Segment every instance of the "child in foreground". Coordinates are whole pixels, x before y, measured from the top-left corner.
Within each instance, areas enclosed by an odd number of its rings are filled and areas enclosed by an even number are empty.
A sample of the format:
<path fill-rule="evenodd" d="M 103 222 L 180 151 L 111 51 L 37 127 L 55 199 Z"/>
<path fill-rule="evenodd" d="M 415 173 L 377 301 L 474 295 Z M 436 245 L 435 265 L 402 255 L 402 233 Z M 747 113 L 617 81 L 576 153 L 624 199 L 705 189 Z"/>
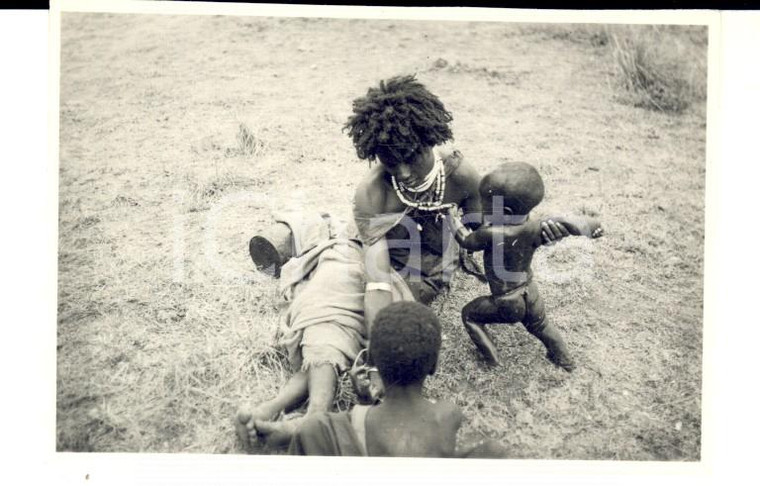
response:
<path fill-rule="evenodd" d="M 499 361 L 497 350 L 484 325 L 495 323 L 523 323 L 526 329 L 543 343 L 547 350 L 547 359 L 569 372 L 576 368 L 559 330 L 546 319 L 543 300 L 532 278 L 531 262 L 536 249 L 542 245 L 542 221 L 529 220 L 529 212 L 543 200 L 544 186 L 538 171 L 528 163 L 512 162 L 503 164 L 482 179 L 479 188 L 486 223 L 472 233 L 462 224 L 455 209 L 450 209 L 447 218 L 458 242 L 467 250 L 476 251 L 484 250 L 484 268 L 492 295 L 478 297 L 467 304 L 462 311 L 462 319 L 467 333 L 490 364 L 497 365 Z M 604 233 L 598 221 L 584 217 L 551 217 L 572 235 L 598 238 Z"/>
<path fill-rule="evenodd" d="M 289 453 L 300 455 L 334 455 L 416 457 L 505 457 L 502 445 L 492 441 L 484 442 L 460 452 L 456 451 L 456 437 L 464 416 L 454 404 L 446 401 L 433 402 L 423 397 L 422 390 L 425 379 L 435 372 L 441 343 L 441 333 L 439 321 L 431 309 L 422 304 L 414 302 L 398 302 L 381 309 L 371 330 L 369 352 L 385 385 L 385 395 L 382 403 L 367 406 L 357 405 L 349 412 L 315 414 L 304 420 L 291 441 Z"/>

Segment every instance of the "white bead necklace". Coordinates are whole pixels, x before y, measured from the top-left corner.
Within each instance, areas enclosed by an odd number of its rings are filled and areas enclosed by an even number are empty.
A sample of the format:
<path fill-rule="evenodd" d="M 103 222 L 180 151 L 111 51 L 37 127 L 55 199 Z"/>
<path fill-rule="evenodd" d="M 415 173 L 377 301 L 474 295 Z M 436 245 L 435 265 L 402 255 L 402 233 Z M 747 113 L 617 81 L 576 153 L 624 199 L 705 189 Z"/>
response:
<path fill-rule="evenodd" d="M 455 203 L 443 203 L 446 183 L 445 168 L 441 160 L 436 156 L 433 167 L 421 184 L 413 188 L 405 186 L 401 183 L 397 182 L 395 176 L 391 176 L 392 185 L 396 194 L 402 203 L 406 205 L 422 211 L 441 211 L 455 206 Z M 422 196 L 417 196 L 413 199 L 406 197 L 405 192 L 415 193 Z M 433 193 L 426 192 L 435 185 Z"/>
<path fill-rule="evenodd" d="M 421 193 L 426 191 L 436 183 L 439 177 L 440 171 L 442 164 L 439 158 L 435 157 L 433 166 L 420 184 L 414 187 L 408 186 L 401 182 L 398 182 L 398 186 L 403 192 Z"/>

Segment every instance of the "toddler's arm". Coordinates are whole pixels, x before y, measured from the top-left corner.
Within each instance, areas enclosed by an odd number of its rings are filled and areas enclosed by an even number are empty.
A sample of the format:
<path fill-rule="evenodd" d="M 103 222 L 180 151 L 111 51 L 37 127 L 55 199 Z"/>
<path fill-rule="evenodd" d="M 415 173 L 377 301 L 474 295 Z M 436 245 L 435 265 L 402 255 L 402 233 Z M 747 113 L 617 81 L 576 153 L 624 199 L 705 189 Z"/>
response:
<path fill-rule="evenodd" d="M 454 235 L 457 242 L 466 249 L 472 251 L 477 251 L 484 250 L 491 241 L 491 237 L 486 228 L 482 226 L 477 231 L 472 231 L 465 226 L 459 217 L 455 208 L 451 208 L 447 210 L 445 217 L 448 223 L 449 228 Z"/>
<path fill-rule="evenodd" d="M 565 227 L 571 235 L 578 236 L 586 236 L 590 238 L 597 238 L 602 236 L 604 232 L 600 222 L 596 219 L 583 216 L 561 216 L 549 218 Z"/>

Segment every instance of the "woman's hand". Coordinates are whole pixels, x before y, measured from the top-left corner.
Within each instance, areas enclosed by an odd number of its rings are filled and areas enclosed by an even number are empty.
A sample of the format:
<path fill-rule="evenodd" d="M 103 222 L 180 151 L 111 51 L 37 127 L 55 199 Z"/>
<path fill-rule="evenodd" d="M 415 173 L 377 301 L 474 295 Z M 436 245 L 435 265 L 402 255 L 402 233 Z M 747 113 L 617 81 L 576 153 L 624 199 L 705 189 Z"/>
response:
<path fill-rule="evenodd" d="M 369 389 L 370 397 L 372 404 L 377 403 L 383 399 L 385 393 L 385 389 L 384 384 L 377 368 L 371 368 L 369 372 Z"/>
<path fill-rule="evenodd" d="M 374 404 L 381 400 L 384 394 L 384 385 L 376 367 L 371 366 L 367 364 L 367 354 L 368 348 L 364 348 L 357 356 L 352 367 L 347 371 L 360 404 Z"/>
<path fill-rule="evenodd" d="M 567 236 L 570 236 L 570 232 L 561 224 L 549 219 L 541 223 L 542 233 L 541 233 L 543 244 L 548 246 L 554 244 L 558 241 Z"/>
<path fill-rule="evenodd" d="M 464 272 L 473 276 L 482 282 L 487 283 L 487 278 L 485 277 L 485 273 L 478 261 L 474 259 L 472 253 L 460 247 L 460 264 Z"/>

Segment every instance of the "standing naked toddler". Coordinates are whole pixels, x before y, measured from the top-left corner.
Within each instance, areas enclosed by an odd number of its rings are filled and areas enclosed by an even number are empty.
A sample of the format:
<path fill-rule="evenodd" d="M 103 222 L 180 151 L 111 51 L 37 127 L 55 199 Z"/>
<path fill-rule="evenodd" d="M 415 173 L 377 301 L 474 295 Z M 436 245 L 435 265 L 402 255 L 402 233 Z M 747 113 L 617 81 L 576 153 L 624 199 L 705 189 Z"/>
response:
<path fill-rule="evenodd" d="M 532 277 L 531 262 L 536 249 L 543 244 L 541 221 L 529 220 L 529 212 L 540 203 L 544 194 L 543 182 L 537 170 L 527 163 L 512 162 L 503 164 L 482 179 L 479 191 L 485 214 L 485 223 L 473 233 L 463 225 L 455 209 L 449 210 L 447 218 L 458 242 L 467 250 L 476 251 L 483 250 L 484 268 L 492 295 L 478 297 L 467 304 L 462 311 L 462 319 L 467 333 L 490 364 L 499 364 L 499 357 L 495 346 L 484 325 L 495 323 L 523 323 L 527 330 L 541 341 L 547 349 L 547 359 L 569 372 L 576 368 L 560 332 L 546 318 L 543 300 Z M 550 219 L 561 225 L 572 235 L 596 238 L 604 234 L 600 224 L 593 219 L 582 217 L 554 217 Z"/>

